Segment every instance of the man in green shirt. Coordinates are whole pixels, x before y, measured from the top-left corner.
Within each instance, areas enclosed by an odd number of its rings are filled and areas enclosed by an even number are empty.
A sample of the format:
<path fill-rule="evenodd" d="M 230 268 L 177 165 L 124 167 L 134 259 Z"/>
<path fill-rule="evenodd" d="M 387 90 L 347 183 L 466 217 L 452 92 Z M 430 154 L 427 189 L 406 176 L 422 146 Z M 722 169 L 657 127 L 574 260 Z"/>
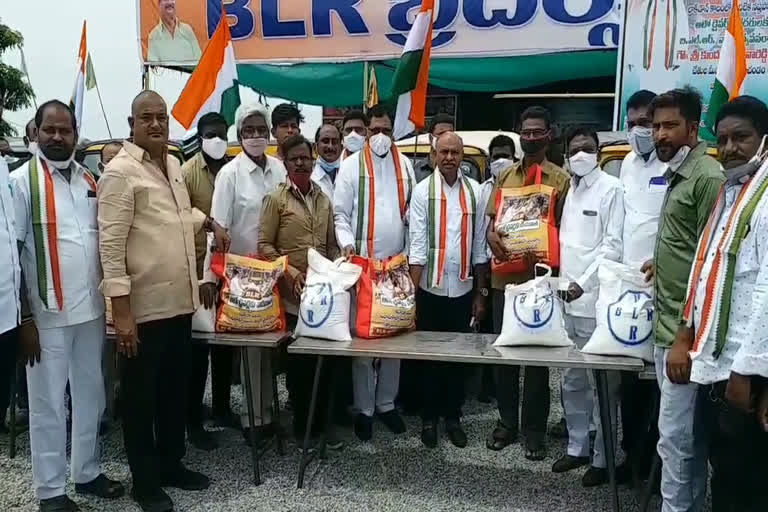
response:
<path fill-rule="evenodd" d="M 661 490 L 664 503 L 662 512 L 698 510 L 706 494 L 707 460 L 699 456 L 702 450 L 695 450 L 693 439 L 694 408 L 698 386 L 688 381 L 691 365 L 688 353 L 691 347 L 687 340 L 676 336 L 681 319 L 687 284 L 699 237 L 705 226 L 725 178 L 719 163 L 707 154 L 707 144 L 698 142 L 699 121 L 701 117 L 701 97 L 694 89 L 686 88 L 672 90 L 656 97 L 651 103 L 650 112 L 653 119 L 653 132 L 658 159 L 668 165 L 664 175 L 669 187 L 663 204 L 653 261 L 646 262 L 642 268 L 649 280 L 655 275 L 655 357 L 657 378 L 661 393 L 660 403 L 658 452 L 663 464 Z"/>
<path fill-rule="evenodd" d="M 151 30 L 148 37 L 148 47 L 147 62 L 198 62 L 202 54 L 201 48 L 192 28 L 186 23 L 180 21 L 177 16 L 176 0 L 158 0 L 158 7 L 160 19 L 158 25 Z"/>

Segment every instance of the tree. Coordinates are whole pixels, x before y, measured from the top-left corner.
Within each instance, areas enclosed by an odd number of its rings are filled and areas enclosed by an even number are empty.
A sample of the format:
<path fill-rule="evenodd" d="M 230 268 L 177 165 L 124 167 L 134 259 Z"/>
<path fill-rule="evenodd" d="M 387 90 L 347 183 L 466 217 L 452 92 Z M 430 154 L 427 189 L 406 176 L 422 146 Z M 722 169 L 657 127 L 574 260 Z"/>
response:
<path fill-rule="evenodd" d="M 8 123 L 2 119 L 4 110 L 14 111 L 31 106 L 34 92 L 21 71 L 0 61 L 0 136 L 16 135 L 16 130 Z M 16 48 L 21 49 L 23 45 L 23 38 L 21 34 L 0 22 L 0 58 L 7 50 Z"/>

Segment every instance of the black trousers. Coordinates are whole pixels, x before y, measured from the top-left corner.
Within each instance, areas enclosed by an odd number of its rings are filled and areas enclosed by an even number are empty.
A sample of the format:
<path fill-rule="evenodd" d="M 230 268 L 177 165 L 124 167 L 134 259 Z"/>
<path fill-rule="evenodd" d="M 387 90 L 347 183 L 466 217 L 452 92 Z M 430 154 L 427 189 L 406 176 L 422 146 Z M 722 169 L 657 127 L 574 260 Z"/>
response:
<path fill-rule="evenodd" d="M 171 318 L 138 324 L 138 355 L 130 359 L 121 354 L 123 369 L 121 383 L 124 441 L 134 487 L 143 492 L 158 487 L 161 473 L 176 469 L 185 454 L 185 427 L 189 364 L 191 344 L 191 315 L 184 315 Z"/>
<path fill-rule="evenodd" d="M 528 447 L 536 447 L 544 443 L 550 406 L 549 369 L 544 367 L 525 367 L 522 407 L 522 422 L 520 428 L 525 436 Z M 520 366 L 497 366 L 496 371 L 496 394 L 501 421 L 506 428 L 516 433 L 519 431 L 519 415 L 520 397 L 519 384 Z M 494 331 L 500 333 L 503 319 L 504 303 L 504 291 L 493 289 L 492 303 Z"/>
<path fill-rule="evenodd" d="M 201 428 L 203 420 L 203 402 L 208 372 L 208 357 L 210 352 L 212 389 L 212 407 L 214 416 L 225 416 L 229 414 L 230 408 L 230 401 L 232 370 L 232 360 L 235 352 L 232 347 L 200 344 L 193 344 L 190 350 L 190 359 L 189 382 L 187 416 L 188 427 Z"/>
<path fill-rule="evenodd" d="M 654 395 L 660 394 L 656 380 L 640 380 L 637 374 L 626 372 L 621 372 L 621 393 L 620 398 L 622 429 L 622 447 L 628 457 L 638 469 L 641 475 L 648 475 L 659 437 L 658 428 L 658 411 L 651 411 L 654 404 Z M 653 412 L 653 420 L 651 416 Z"/>
<path fill-rule="evenodd" d="M 297 439 L 302 440 L 305 434 L 312 392 L 317 356 L 290 354 L 287 361 L 287 373 L 292 381 L 294 414 L 293 421 L 293 433 Z M 319 435 L 323 430 L 326 420 L 330 391 L 329 386 L 331 366 L 335 363 L 334 358 L 325 358 L 321 371 L 314 419 L 311 429 L 311 436 Z"/>
<path fill-rule="evenodd" d="M 768 435 L 760 427 L 755 414 L 743 412 L 731 406 L 725 399 L 725 392 L 727 381 L 723 381 L 710 386 L 703 386 L 698 395 L 696 407 L 697 422 L 694 427 L 694 434 L 707 436 L 709 451 L 709 461 L 712 467 L 711 484 L 713 512 L 752 512 L 765 511 L 768 506 L 768 486 L 765 481 L 768 470 Z"/>
<path fill-rule="evenodd" d="M 11 382 L 16 379 L 16 366 L 19 341 L 18 334 L 18 327 L 4 333 L 0 334 L 0 425 L 4 425 L 6 416 L 11 399 L 10 394 Z"/>
<path fill-rule="evenodd" d="M 441 362 L 425 361 L 421 364 L 422 407 L 421 412 L 422 419 L 426 421 L 435 420 L 441 417 L 449 419 L 460 419 L 464 396 L 465 365 Z M 469 325 L 472 315 L 472 292 L 459 297 L 453 298 L 435 295 L 419 288 L 416 296 L 417 314 L 416 327 L 421 331 L 458 332 L 469 332 Z"/>

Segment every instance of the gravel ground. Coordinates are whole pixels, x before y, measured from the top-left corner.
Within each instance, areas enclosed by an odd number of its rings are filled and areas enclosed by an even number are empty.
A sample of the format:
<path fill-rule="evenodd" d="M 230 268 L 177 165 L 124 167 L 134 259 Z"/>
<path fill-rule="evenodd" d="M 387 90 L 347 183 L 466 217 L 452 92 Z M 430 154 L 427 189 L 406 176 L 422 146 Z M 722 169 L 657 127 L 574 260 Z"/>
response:
<path fill-rule="evenodd" d="M 203 511 L 207 512 L 268 510 L 273 511 L 406 511 L 410 510 L 445 511 L 596 512 L 611 510 L 609 488 L 585 489 L 579 484 L 583 469 L 562 475 L 552 474 L 551 465 L 565 450 L 565 440 L 549 438 L 549 455 L 544 462 L 528 462 L 519 443 L 499 453 L 485 449 L 485 438 L 496 420 L 495 406 L 469 400 L 465 406 L 463 422 L 469 438 L 469 446 L 463 450 L 453 447 L 444 435 L 437 450 L 428 450 L 420 443 L 420 420 L 407 417 L 408 433 L 402 436 L 392 436 L 381 423 L 375 423 L 373 443 L 360 443 L 349 429 L 340 433 L 346 444 L 342 452 L 331 452 L 327 461 L 309 466 L 304 490 L 296 490 L 296 476 L 299 460 L 297 446 L 289 441 L 286 455 L 282 457 L 271 451 L 261 461 L 263 485 L 253 487 L 250 454 L 238 431 L 224 430 L 217 432 L 221 448 L 209 453 L 190 447 L 184 462 L 191 468 L 211 476 L 212 486 L 205 492 L 169 491 L 178 511 Z M 18 454 L 14 460 L 9 460 L 7 436 L 0 437 L 0 511 L 37 511 L 37 504 L 32 490 L 28 435 L 24 433 L 18 439 Z M 103 439 L 103 466 L 107 475 L 129 484 L 130 476 L 122 445 L 122 432 L 114 427 Z M 71 483 L 69 490 L 83 511 L 140 511 L 128 497 L 111 502 L 74 496 Z M 558 379 L 560 373 L 552 371 L 552 423 L 561 417 Z M 621 487 L 622 511 L 637 511 L 636 499 L 630 488 Z M 241 398 L 240 387 L 233 387 L 233 409 L 237 410 Z M 650 510 L 659 510 L 654 501 Z M 285 391 L 281 389 L 284 404 Z"/>

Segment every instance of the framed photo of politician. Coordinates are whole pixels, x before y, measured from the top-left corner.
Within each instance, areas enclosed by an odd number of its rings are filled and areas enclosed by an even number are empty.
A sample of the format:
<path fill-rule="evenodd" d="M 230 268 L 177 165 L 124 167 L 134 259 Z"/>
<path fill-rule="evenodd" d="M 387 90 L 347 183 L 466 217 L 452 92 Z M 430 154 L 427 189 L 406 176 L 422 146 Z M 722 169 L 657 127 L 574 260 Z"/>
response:
<path fill-rule="evenodd" d="M 177 11 L 177 0 L 143 0 L 143 7 L 149 11 L 154 11 L 158 13 L 157 23 L 149 32 L 147 39 L 147 48 L 146 61 L 161 63 L 197 63 L 202 55 L 201 47 L 193 29 L 189 24 L 180 20 Z M 148 9 L 152 3 L 152 8 Z"/>

